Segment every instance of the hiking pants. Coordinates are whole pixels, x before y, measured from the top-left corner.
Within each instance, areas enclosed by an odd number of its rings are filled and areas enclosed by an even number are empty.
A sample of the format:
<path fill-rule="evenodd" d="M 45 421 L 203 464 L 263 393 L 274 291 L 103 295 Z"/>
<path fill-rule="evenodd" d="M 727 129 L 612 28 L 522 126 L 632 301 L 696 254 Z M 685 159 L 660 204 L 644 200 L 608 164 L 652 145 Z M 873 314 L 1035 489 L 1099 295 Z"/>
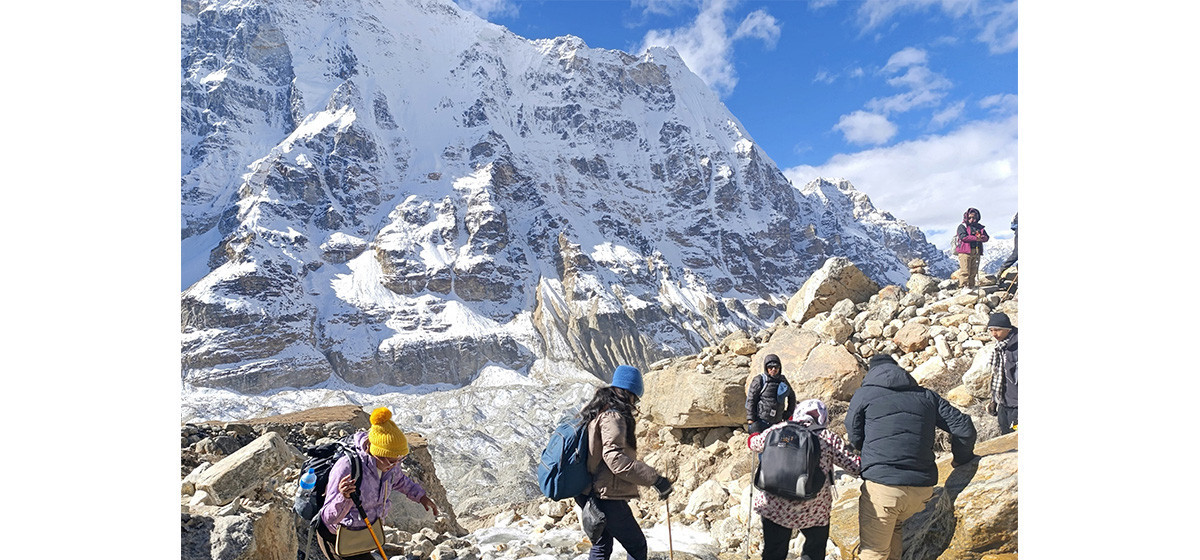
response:
<path fill-rule="evenodd" d="M 959 271 L 964 278 L 963 282 L 965 287 L 971 288 L 975 287 L 981 255 L 977 254 L 957 254 L 960 265 Z"/>
<path fill-rule="evenodd" d="M 1014 432 L 1013 426 L 1018 424 L 1018 411 L 1017 407 L 1009 407 L 1002 405 L 997 405 L 997 419 L 1001 435 Z"/>
<path fill-rule="evenodd" d="M 778 524 L 762 516 L 764 541 L 762 555 L 762 560 L 785 560 L 788 554 L 789 543 L 792 536 L 792 529 Z M 829 525 L 825 525 L 799 529 L 805 538 L 802 547 L 801 560 L 824 560 L 829 533 Z"/>
<path fill-rule="evenodd" d="M 614 540 L 619 541 L 631 560 L 646 560 L 648 552 L 647 542 L 643 532 L 634 517 L 627 501 L 623 500 L 611 500 L 597 499 L 597 505 L 606 517 L 605 529 L 590 550 L 588 560 L 609 560 L 612 553 Z M 580 496 L 575 498 L 581 509 L 588 496 Z"/>
<path fill-rule="evenodd" d="M 868 480 L 864 482 L 859 500 L 860 560 L 900 560 L 902 551 L 902 531 L 904 523 L 908 518 L 924 509 L 925 505 L 932 497 L 934 487 L 893 486 L 876 483 Z"/>

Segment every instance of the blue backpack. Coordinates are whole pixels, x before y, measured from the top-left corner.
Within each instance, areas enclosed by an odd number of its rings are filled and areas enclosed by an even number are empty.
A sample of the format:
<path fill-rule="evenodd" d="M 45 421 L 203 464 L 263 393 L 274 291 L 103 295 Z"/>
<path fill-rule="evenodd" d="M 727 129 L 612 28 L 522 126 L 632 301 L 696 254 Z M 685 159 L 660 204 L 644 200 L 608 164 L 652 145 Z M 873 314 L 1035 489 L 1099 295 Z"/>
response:
<path fill-rule="evenodd" d="M 570 498 L 580 495 L 593 480 L 587 469 L 588 447 L 587 424 L 576 416 L 561 423 L 552 434 L 542 454 L 537 470 L 538 484 L 545 497 L 555 500 Z"/>

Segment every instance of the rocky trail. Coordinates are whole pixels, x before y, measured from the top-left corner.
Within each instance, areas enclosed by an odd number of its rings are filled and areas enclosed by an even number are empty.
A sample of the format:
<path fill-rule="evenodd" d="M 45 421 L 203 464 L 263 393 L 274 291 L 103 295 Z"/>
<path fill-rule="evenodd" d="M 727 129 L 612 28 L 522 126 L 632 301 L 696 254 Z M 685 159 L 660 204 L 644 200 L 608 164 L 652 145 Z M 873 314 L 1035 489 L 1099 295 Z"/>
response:
<path fill-rule="evenodd" d="M 923 385 L 937 391 L 972 418 L 979 433 L 976 453 L 983 457 L 970 466 L 951 470 L 947 440 L 939 437 L 939 484 L 927 508 L 905 524 L 905 558 L 990 559 L 1017 558 L 1017 434 L 999 436 L 995 419 L 984 411 L 990 376 L 987 366 L 993 345 L 985 327 L 989 313 L 1005 312 L 1018 327 L 1017 295 L 998 290 L 993 276 L 975 290 L 960 289 L 955 281 L 928 277 L 920 260 L 910 263 L 911 275 L 905 286 L 876 286 L 845 259 L 830 259 L 789 301 L 786 317 L 757 333 L 735 333 L 695 355 L 660 360 L 645 369 L 646 392 L 640 404 L 638 435 L 641 458 L 677 482 L 668 506 L 648 492 L 631 504 L 649 538 L 652 558 L 667 558 L 666 523 L 669 506 L 674 557 L 730 560 L 761 555 L 761 522 L 748 511 L 754 455 L 747 449 L 743 424 L 746 383 L 759 372 L 764 355 L 776 354 L 800 398 L 822 398 L 830 408 L 829 428 L 844 436 L 843 418 L 850 398 L 866 371 L 866 359 L 877 353 L 889 353 Z M 181 425 L 181 559 L 296 559 L 304 535 L 290 508 L 304 447 L 367 427 L 367 410 L 347 404 L 237 422 L 211 422 Z M 389 558 L 444 560 L 577 559 L 586 556 L 590 545 L 580 529 L 574 501 L 522 500 L 497 504 L 453 502 L 449 496 L 470 493 L 460 477 L 438 478 L 453 470 L 434 461 L 437 440 L 410 433 L 411 458 L 402 466 L 444 508 L 438 519 L 414 503 L 399 498 L 385 519 Z M 838 470 L 828 558 L 855 559 L 859 480 Z M 539 453 L 544 441 L 537 441 L 519 452 Z M 792 557 L 797 557 L 802 538 L 792 539 Z M 309 557 L 320 557 L 314 546 Z"/>

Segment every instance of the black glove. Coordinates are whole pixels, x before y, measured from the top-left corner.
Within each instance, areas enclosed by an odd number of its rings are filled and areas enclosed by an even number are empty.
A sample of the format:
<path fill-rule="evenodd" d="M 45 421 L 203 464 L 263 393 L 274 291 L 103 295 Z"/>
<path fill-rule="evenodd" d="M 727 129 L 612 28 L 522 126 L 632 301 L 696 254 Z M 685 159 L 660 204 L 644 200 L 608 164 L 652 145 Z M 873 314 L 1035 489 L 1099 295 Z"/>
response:
<path fill-rule="evenodd" d="M 671 481 L 664 477 L 660 476 L 652 486 L 657 490 L 659 499 L 665 500 L 671 493 L 673 489 Z"/>
<path fill-rule="evenodd" d="M 997 414 L 997 403 L 993 400 L 988 403 L 986 409 L 989 415 L 996 416 Z"/>

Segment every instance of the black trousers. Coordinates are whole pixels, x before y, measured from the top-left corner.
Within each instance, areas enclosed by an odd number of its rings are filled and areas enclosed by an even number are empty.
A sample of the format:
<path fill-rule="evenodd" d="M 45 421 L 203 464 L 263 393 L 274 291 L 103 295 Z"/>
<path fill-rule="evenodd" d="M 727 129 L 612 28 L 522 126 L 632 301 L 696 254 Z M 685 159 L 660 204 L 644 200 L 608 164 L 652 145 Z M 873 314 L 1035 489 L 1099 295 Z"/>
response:
<path fill-rule="evenodd" d="M 1014 239 L 1013 250 L 1009 256 L 1001 265 L 998 272 L 998 275 L 1016 263 L 1018 259 L 1017 234 L 1014 230 Z"/>
<path fill-rule="evenodd" d="M 785 560 L 787 556 L 789 543 L 792 536 L 792 529 L 775 523 L 767 518 L 762 517 L 764 541 L 762 556 L 762 560 Z M 829 525 L 799 529 L 805 540 L 802 546 L 801 560 L 823 560 L 829 535 Z"/>
<path fill-rule="evenodd" d="M 1002 405 L 997 405 L 997 420 L 1001 435 L 1016 431 L 1011 427 L 1018 424 L 1018 407 L 1009 407 Z"/>
<path fill-rule="evenodd" d="M 594 543 L 589 553 L 589 560 L 609 560 L 613 550 L 614 539 L 620 542 L 631 560 L 646 560 L 648 553 L 647 541 L 640 527 L 634 517 L 627 501 L 621 500 L 607 500 L 599 499 L 596 504 L 605 515 L 606 519 L 605 528 L 600 538 Z M 588 496 L 578 496 L 574 499 L 582 508 Z"/>

